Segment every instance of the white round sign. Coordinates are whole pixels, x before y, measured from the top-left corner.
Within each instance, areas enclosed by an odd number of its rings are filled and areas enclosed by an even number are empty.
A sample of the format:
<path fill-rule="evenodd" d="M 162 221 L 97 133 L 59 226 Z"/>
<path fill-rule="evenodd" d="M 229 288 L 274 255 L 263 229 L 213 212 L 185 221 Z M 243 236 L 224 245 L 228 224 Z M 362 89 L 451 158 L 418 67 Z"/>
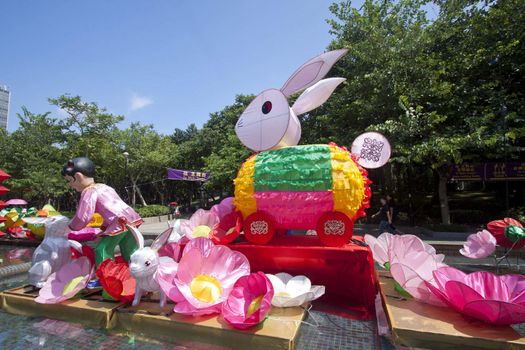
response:
<path fill-rule="evenodd" d="M 391 147 L 389 142 L 385 136 L 376 132 L 367 132 L 358 136 L 352 143 L 351 152 L 358 156 L 358 163 L 365 168 L 371 169 L 378 168 L 387 163 L 391 155 Z"/>

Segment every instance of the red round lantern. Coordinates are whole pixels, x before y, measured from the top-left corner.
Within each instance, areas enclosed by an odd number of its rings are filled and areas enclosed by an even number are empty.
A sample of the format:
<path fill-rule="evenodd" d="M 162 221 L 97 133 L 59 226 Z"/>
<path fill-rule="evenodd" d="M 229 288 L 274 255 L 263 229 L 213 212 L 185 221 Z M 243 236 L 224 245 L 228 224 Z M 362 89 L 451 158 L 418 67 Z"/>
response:
<path fill-rule="evenodd" d="M 317 222 L 316 233 L 324 245 L 337 247 L 338 246 L 342 246 L 348 243 L 352 236 L 354 223 L 348 216 L 340 212 L 325 212 Z"/>
<path fill-rule="evenodd" d="M 265 212 L 255 212 L 247 217 L 244 223 L 244 233 L 247 240 L 252 243 L 257 244 L 265 244 L 271 241 L 275 233 L 275 225 L 272 216 Z"/>

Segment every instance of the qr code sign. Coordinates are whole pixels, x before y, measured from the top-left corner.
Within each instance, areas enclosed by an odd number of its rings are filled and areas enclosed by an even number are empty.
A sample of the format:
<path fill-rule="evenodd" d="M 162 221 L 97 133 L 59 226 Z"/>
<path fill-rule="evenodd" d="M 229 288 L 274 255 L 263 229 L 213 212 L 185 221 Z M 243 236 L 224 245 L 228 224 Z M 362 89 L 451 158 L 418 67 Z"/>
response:
<path fill-rule="evenodd" d="M 360 158 L 375 162 L 379 162 L 384 145 L 384 142 L 371 138 L 365 138 L 362 146 L 360 154 Z"/>

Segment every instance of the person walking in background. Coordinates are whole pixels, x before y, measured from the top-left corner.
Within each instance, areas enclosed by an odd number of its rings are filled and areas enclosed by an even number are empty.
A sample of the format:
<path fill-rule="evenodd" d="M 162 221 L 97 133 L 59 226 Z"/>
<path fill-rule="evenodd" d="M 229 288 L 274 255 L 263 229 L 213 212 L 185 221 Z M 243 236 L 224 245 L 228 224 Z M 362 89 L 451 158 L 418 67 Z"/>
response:
<path fill-rule="evenodd" d="M 386 198 L 390 213 L 391 222 L 390 224 L 395 231 L 393 224 L 394 223 L 397 216 L 397 210 L 395 207 L 395 202 L 393 198 L 389 193 L 385 198 Z"/>
<path fill-rule="evenodd" d="M 392 226 L 392 212 L 388 203 L 387 198 L 383 196 L 380 199 L 381 206 L 378 212 L 372 215 L 372 219 L 379 216 L 379 227 L 380 233 L 386 232 L 393 233 L 395 232 Z"/>

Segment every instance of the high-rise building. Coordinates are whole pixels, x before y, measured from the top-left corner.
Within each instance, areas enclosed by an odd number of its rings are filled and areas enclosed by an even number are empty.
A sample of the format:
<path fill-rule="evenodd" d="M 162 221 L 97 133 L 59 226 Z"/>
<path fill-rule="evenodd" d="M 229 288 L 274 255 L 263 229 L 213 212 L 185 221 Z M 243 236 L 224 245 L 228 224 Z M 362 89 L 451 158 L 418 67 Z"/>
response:
<path fill-rule="evenodd" d="M 8 86 L 4 86 L 0 85 L 0 128 L 3 128 L 7 130 L 10 99 L 10 92 L 7 87 Z"/>

